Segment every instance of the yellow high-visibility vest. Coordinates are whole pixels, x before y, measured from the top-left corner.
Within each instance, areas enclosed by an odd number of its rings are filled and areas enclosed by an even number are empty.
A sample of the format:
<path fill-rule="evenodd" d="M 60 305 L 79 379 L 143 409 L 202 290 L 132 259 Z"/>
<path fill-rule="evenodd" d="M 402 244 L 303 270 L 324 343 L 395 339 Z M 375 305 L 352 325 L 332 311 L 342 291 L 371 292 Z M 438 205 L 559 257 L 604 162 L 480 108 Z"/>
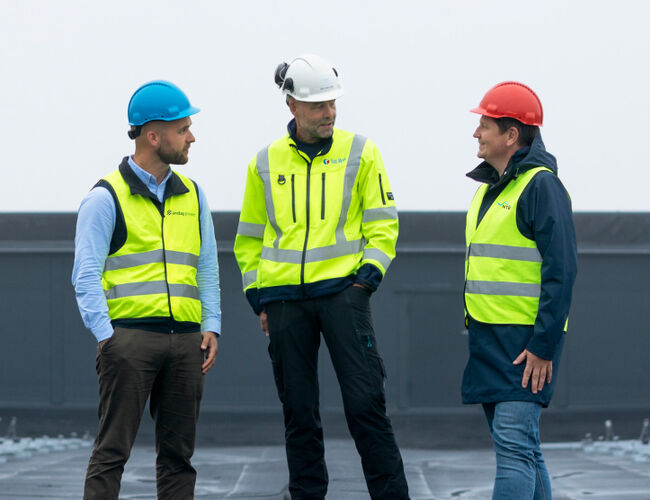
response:
<path fill-rule="evenodd" d="M 126 319 L 172 317 L 175 321 L 201 323 L 201 305 L 196 276 L 201 243 L 198 194 L 195 184 L 188 178 L 175 173 L 187 189 L 185 193 L 173 195 L 165 200 L 162 213 L 152 199 L 133 193 L 118 169 L 104 178 L 113 189 L 119 204 L 115 213 L 123 212 L 126 229 L 126 240 L 122 246 L 107 257 L 102 277 L 102 282 L 108 305 L 110 319 Z"/>
<path fill-rule="evenodd" d="M 482 201 L 489 187 L 486 183 L 479 187 L 469 208 L 466 220 L 465 299 L 466 314 L 478 321 L 493 324 L 510 324 L 533 325 L 537 317 L 541 287 L 541 269 L 542 259 L 535 241 L 524 236 L 517 227 L 516 218 L 518 202 L 522 193 L 534 176 L 543 171 L 551 171 L 544 166 L 528 170 L 511 180 L 488 209 L 478 226 L 477 221 Z"/>
<path fill-rule="evenodd" d="M 244 290 L 287 285 L 298 285 L 347 276 L 355 273 L 364 263 L 371 263 L 384 274 L 394 257 L 398 230 L 397 210 L 379 151 L 369 139 L 334 128 L 331 149 L 311 160 L 297 149 L 295 142 L 287 135 L 260 151 L 249 165 L 244 198 L 234 248 L 236 257 L 242 273 Z"/>

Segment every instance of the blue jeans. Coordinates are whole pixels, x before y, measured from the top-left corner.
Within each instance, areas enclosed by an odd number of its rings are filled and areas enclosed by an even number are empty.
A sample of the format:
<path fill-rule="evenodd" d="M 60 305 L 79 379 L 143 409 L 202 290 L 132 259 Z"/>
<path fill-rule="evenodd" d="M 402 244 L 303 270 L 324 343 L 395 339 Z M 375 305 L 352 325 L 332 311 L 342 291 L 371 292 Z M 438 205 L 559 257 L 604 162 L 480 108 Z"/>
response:
<path fill-rule="evenodd" d="M 534 402 L 510 401 L 506 402 L 482 404 L 493 439 L 497 468 L 492 500 L 550 500 L 552 496 L 549 475 L 540 449 L 539 420 L 542 405 Z"/>

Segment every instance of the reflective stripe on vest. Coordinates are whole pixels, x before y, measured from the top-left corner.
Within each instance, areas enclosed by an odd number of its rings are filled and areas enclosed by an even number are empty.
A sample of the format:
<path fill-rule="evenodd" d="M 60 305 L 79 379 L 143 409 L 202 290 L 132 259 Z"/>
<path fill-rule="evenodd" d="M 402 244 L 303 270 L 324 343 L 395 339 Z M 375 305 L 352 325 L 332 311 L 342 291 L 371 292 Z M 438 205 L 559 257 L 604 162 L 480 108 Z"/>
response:
<path fill-rule="evenodd" d="M 525 237 L 517 228 L 516 217 L 518 202 L 523 191 L 536 174 L 548 168 L 541 167 L 530 170 L 511 180 L 488 209 L 477 227 L 478 214 L 488 186 L 484 184 L 478 189 L 467 215 L 466 238 L 466 262 L 465 303 L 466 311 L 471 317 L 481 322 L 495 324 L 517 324 L 534 325 L 537 316 L 541 286 L 541 256 L 535 242 Z"/>
<path fill-rule="evenodd" d="M 163 294 L 167 294 L 167 286 L 169 286 L 169 294 L 173 297 L 184 297 L 199 300 L 199 292 L 197 286 L 177 284 L 169 284 L 165 281 L 149 281 L 145 282 L 127 283 L 115 286 L 105 292 L 106 299 L 115 299 L 133 296 Z"/>
<path fill-rule="evenodd" d="M 106 258 L 105 270 L 109 271 L 128 268 L 148 264 L 166 261 L 168 263 L 174 264 L 187 265 L 196 268 L 198 265 L 198 256 L 189 253 L 166 250 L 163 257 L 163 249 L 150 251 L 137 254 L 133 254 L 110 257 Z"/>
<path fill-rule="evenodd" d="M 201 323 L 201 305 L 196 277 L 201 240 L 200 236 L 198 195 L 194 184 L 190 179 L 176 174 L 187 189 L 185 193 L 173 195 L 166 199 L 162 215 L 154 201 L 139 194 L 131 194 L 130 188 L 118 170 L 104 178 L 113 188 L 124 217 L 127 235 L 124 244 L 106 259 L 102 277 L 102 281 L 111 319 L 125 319 L 171 317 L 180 322 Z"/>

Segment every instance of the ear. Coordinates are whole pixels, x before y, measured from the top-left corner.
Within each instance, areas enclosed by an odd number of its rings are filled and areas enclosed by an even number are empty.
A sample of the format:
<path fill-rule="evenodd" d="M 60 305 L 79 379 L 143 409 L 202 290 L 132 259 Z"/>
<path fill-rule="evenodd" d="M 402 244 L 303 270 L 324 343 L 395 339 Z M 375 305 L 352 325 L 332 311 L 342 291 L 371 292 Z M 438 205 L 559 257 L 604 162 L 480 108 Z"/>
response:
<path fill-rule="evenodd" d="M 290 111 L 295 118 L 296 115 L 296 100 L 292 98 L 287 98 L 287 104 L 290 110 Z"/>
<path fill-rule="evenodd" d="M 515 127 L 510 127 L 506 133 L 507 133 L 507 143 L 506 141 L 507 146 L 513 146 L 517 144 L 518 144 L 519 138 L 519 130 Z"/>
<path fill-rule="evenodd" d="M 150 127 L 143 135 L 146 140 L 147 144 L 148 144 L 152 147 L 156 148 L 160 145 L 161 136 L 160 132 L 156 129 Z"/>

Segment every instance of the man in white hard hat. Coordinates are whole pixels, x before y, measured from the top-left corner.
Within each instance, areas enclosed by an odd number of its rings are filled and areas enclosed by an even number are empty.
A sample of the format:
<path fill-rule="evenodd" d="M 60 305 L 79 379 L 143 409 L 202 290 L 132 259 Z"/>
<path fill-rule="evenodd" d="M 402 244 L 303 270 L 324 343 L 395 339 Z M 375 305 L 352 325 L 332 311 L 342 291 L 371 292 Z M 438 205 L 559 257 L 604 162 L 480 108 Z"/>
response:
<path fill-rule="evenodd" d="M 398 230 L 398 219 L 393 196 L 379 151 L 369 139 L 335 128 L 336 100 L 344 93 L 336 70 L 319 56 L 305 55 L 278 66 L 274 80 L 284 94 L 292 116 L 287 134 L 260 151 L 249 164 L 245 192 L 234 250 L 242 273 L 244 291 L 270 341 L 269 349 L 277 389 L 284 410 L 291 499 L 325 499 L 328 481 L 319 408 L 317 361 L 322 332 L 339 381 L 348 426 L 359 452 L 370 496 L 374 499 L 400 500 L 409 498 L 402 460 L 386 410 L 384 387 L 385 372 L 371 321 L 370 300 L 394 257 Z"/>

